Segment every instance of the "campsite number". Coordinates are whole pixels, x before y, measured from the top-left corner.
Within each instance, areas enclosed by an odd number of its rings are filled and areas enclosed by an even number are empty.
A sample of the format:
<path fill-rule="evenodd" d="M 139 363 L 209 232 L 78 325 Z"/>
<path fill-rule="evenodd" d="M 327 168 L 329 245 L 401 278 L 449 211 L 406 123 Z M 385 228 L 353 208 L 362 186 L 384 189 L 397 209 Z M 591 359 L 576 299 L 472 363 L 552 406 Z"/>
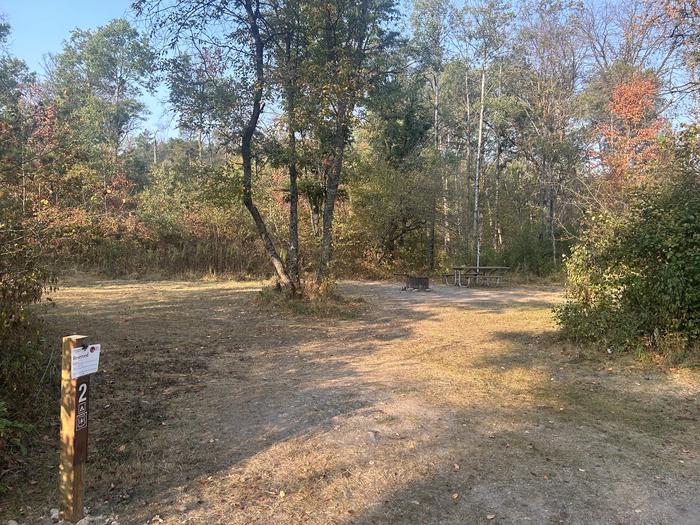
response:
<path fill-rule="evenodd" d="M 83 383 L 79 385 L 79 396 L 78 403 L 82 403 L 86 401 L 87 399 L 87 391 L 88 387 L 86 383 Z"/>
<path fill-rule="evenodd" d="M 87 336 L 74 335 L 63 338 L 61 389 L 61 444 L 59 474 L 59 517 L 69 522 L 79 522 L 83 517 L 84 490 L 88 445 L 88 436 L 90 375 L 96 372 L 99 361 L 100 344 L 87 345 Z"/>

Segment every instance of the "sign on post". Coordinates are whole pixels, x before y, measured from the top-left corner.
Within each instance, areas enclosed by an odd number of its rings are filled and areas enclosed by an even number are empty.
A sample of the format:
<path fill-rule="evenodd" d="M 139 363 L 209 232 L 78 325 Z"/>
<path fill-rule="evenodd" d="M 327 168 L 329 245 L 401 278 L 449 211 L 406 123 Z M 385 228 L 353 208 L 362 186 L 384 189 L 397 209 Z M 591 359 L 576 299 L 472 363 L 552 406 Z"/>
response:
<path fill-rule="evenodd" d="M 87 336 L 73 335 L 62 338 L 61 408 L 60 459 L 59 472 L 60 518 L 72 522 L 76 522 L 83 518 L 84 483 L 88 444 L 89 394 L 90 374 L 95 373 L 99 365 L 100 345 L 88 345 Z"/>
<path fill-rule="evenodd" d="M 71 349 L 71 379 L 76 379 L 97 372 L 99 361 L 101 345 L 95 344 L 75 347 Z"/>

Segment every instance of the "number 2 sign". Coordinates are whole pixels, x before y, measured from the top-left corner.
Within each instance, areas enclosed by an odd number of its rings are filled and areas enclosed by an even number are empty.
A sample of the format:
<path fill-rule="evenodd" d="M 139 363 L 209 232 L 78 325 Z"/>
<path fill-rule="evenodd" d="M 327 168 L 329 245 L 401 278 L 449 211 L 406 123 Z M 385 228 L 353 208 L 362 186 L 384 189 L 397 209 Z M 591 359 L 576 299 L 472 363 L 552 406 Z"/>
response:
<path fill-rule="evenodd" d="M 59 518 L 75 523 L 83 518 L 85 467 L 87 459 L 88 441 L 90 375 L 96 372 L 99 364 L 100 344 L 88 345 L 86 336 L 73 335 L 63 338 L 61 389 L 61 442 L 59 476 L 60 509 Z"/>
<path fill-rule="evenodd" d="M 75 426 L 76 432 L 87 428 L 88 422 L 88 389 L 89 385 L 88 381 L 86 381 L 78 384 L 78 396 L 77 411 L 75 419 Z"/>

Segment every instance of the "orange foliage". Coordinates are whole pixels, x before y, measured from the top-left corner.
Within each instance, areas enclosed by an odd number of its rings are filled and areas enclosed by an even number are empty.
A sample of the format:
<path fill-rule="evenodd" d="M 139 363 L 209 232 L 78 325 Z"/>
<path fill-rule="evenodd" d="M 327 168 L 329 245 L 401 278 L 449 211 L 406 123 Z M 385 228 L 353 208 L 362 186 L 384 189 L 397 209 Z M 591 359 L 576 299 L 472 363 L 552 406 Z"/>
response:
<path fill-rule="evenodd" d="M 700 17 L 700 0 L 662 0 L 660 4 L 663 11 L 670 20 L 680 22 L 687 19 Z M 653 6 L 652 0 L 648 0 Z"/>
<path fill-rule="evenodd" d="M 657 89 L 655 84 L 651 79 L 645 78 L 638 78 L 625 83 L 618 84 L 614 90 L 612 95 L 612 99 L 609 105 L 609 109 L 614 116 L 623 121 L 630 126 L 639 125 L 644 117 L 651 111 L 653 111 L 655 97 L 657 93 Z"/>
<path fill-rule="evenodd" d="M 638 182 L 647 176 L 648 168 L 657 160 L 659 153 L 658 137 L 664 125 L 664 121 L 655 115 L 655 99 L 658 93 L 658 88 L 655 82 L 648 78 L 638 77 L 626 82 L 620 83 L 615 87 L 608 107 L 612 118 L 609 125 L 602 126 L 599 130 L 605 141 L 605 149 L 601 155 L 601 160 L 613 182 L 618 185 L 627 182 Z"/>

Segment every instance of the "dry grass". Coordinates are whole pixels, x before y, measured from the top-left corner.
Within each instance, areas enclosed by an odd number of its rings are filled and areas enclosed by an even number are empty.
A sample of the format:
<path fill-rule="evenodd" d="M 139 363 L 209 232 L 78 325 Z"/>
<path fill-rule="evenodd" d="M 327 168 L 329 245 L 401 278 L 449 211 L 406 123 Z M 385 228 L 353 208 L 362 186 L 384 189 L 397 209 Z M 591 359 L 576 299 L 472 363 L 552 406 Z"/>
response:
<path fill-rule="evenodd" d="M 631 360 L 610 360 L 597 354 L 588 355 L 557 340 L 550 309 L 560 299 L 556 288 L 520 287 L 509 290 L 462 290 L 440 287 L 431 293 L 401 293 L 395 285 L 348 282 L 340 287 L 345 296 L 363 297 L 362 309 L 347 318 L 305 318 L 306 313 L 261 305 L 257 286 L 233 283 L 128 283 L 92 281 L 63 288 L 51 317 L 59 332 L 86 331 L 105 346 L 102 369 L 94 381 L 88 501 L 95 513 L 117 513 L 121 523 L 143 524 L 157 515 L 166 523 L 214 524 L 529 523 L 695 523 L 700 511 L 698 374 L 688 370 L 662 370 Z M 36 517 L 51 506 L 55 456 L 53 441 L 34 459 L 34 486 L 18 481 L 2 503 Z"/>
<path fill-rule="evenodd" d="M 315 294 L 303 298 L 297 297 L 289 297 L 272 287 L 263 287 L 257 298 L 259 304 L 263 310 L 268 312 L 272 315 L 282 315 L 289 314 L 309 319 L 348 319 L 357 318 L 367 310 L 367 304 L 362 297 L 348 296 L 341 294 L 336 291 L 321 295 Z"/>

